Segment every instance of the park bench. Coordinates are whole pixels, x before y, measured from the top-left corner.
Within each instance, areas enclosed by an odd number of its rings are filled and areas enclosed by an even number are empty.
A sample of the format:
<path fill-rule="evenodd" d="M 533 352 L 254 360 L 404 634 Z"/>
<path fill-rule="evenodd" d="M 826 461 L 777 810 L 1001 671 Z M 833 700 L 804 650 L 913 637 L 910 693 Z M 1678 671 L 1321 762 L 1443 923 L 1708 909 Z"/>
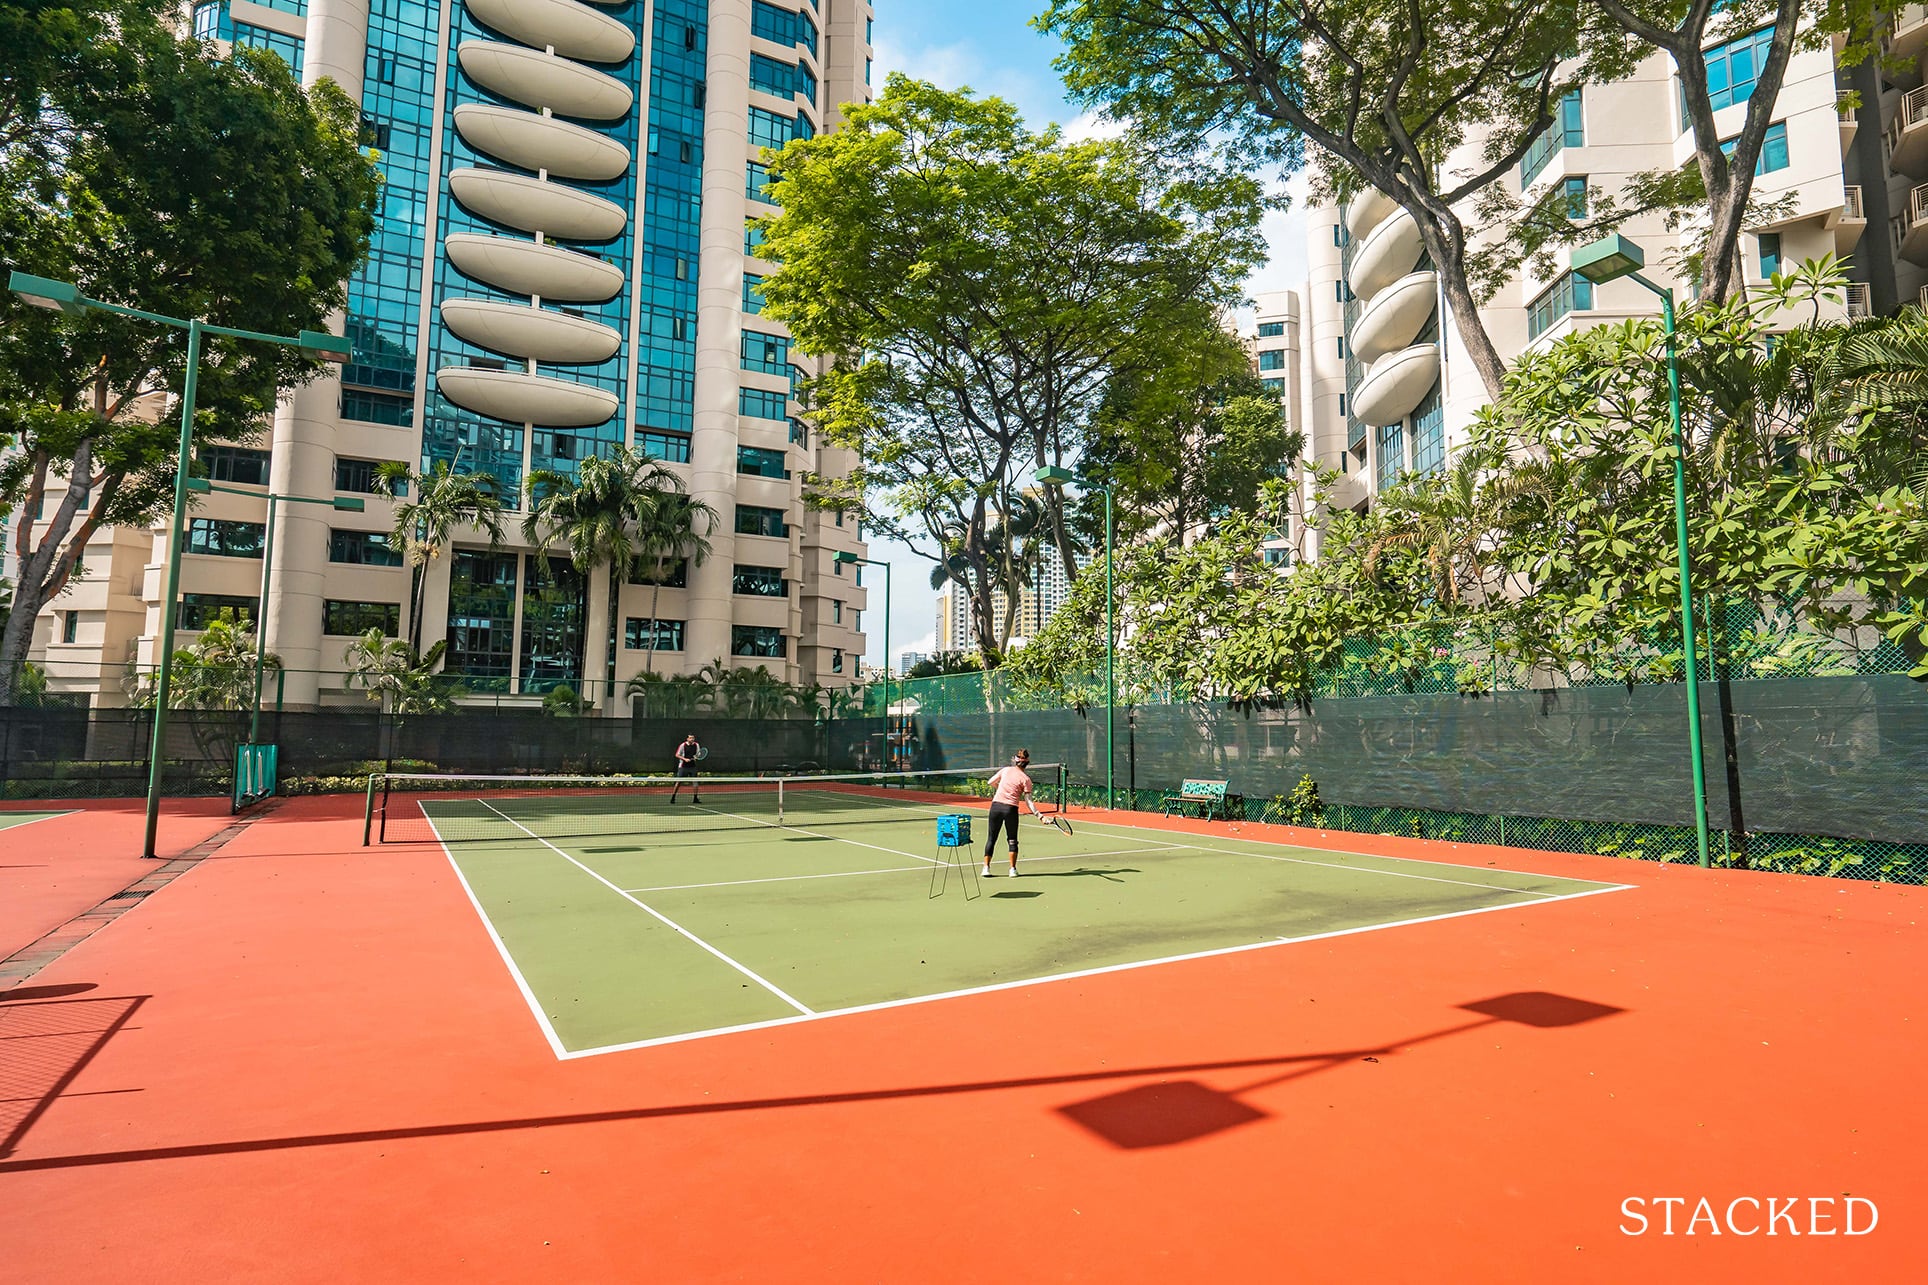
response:
<path fill-rule="evenodd" d="M 1190 815 L 1190 809 L 1195 809 L 1202 819 L 1226 819 L 1228 780 L 1187 779 L 1183 781 L 1178 792 L 1162 795 L 1164 815 L 1171 816 L 1175 808 L 1180 816 Z"/>

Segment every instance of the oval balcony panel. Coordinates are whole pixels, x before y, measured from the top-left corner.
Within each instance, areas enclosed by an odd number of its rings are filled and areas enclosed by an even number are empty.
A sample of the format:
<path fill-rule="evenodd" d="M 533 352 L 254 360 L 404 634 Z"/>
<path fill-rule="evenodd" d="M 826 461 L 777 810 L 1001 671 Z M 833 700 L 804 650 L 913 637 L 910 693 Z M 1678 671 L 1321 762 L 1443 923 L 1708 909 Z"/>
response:
<path fill-rule="evenodd" d="M 470 13 L 488 27 L 537 50 L 552 46 L 559 57 L 614 64 L 628 59 L 635 49 L 635 38 L 630 29 L 617 20 L 573 0 L 465 0 Z"/>
<path fill-rule="evenodd" d="M 492 105 L 466 104 L 456 107 L 452 115 L 458 133 L 471 147 L 492 157 L 532 171 L 547 171 L 552 178 L 605 182 L 621 175 L 629 168 L 630 153 L 622 143 L 584 127 L 523 110 Z"/>
<path fill-rule="evenodd" d="M 1403 276 L 1376 294 L 1361 312 L 1350 334 L 1350 347 L 1359 361 L 1369 363 L 1384 354 L 1409 345 L 1432 314 L 1437 304 L 1438 275 L 1430 269 Z"/>
<path fill-rule="evenodd" d="M 1398 207 L 1391 197 L 1375 188 L 1367 188 L 1348 203 L 1345 212 L 1345 222 L 1350 240 L 1357 241 L 1364 237 Z"/>
<path fill-rule="evenodd" d="M 1440 366 L 1439 346 L 1432 342 L 1407 347 L 1383 356 L 1370 366 L 1354 392 L 1353 413 L 1361 422 L 1376 427 L 1399 423 L 1418 406 L 1437 380 Z"/>
<path fill-rule="evenodd" d="M 463 340 L 492 352 L 547 363 L 580 365 L 604 362 L 618 350 L 622 338 L 617 330 L 589 320 L 531 306 L 475 299 L 446 299 L 439 309 L 447 328 Z"/>
<path fill-rule="evenodd" d="M 1409 212 L 1399 209 L 1370 231 L 1354 252 L 1349 277 L 1350 288 L 1363 301 L 1368 301 L 1381 290 L 1414 269 L 1423 248 L 1417 224 Z"/>
<path fill-rule="evenodd" d="M 458 407 L 508 422 L 532 424 L 541 427 L 586 427 L 606 422 L 617 410 L 618 398 L 606 390 L 564 380 L 522 373 L 470 367 L 448 367 L 437 370 L 436 381 L 441 394 Z"/>
<path fill-rule="evenodd" d="M 471 167 L 452 171 L 449 180 L 451 192 L 464 207 L 484 218 L 509 227 L 568 240 L 606 241 L 620 234 L 629 222 L 625 210 L 613 202 L 564 186 L 504 171 Z"/>
<path fill-rule="evenodd" d="M 603 302 L 621 290 L 625 277 L 620 269 L 602 260 L 558 247 L 507 237 L 460 233 L 447 236 L 443 246 L 446 257 L 456 268 L 470 278 L 514 295 L 533 296 L 560 302 Z"/>
<path fill-rule="evenodd" d="M 613 120 L 627 117 L 634 104 L 634 94 L 628 86 L 604 73 L 536 49 L 492 41 L 470 40 L 460 43 L 457 53 L 462 70 L 474 84 L 495 94 L 540 110 L 546 108 L 560 115 L 592 120 Z"/>

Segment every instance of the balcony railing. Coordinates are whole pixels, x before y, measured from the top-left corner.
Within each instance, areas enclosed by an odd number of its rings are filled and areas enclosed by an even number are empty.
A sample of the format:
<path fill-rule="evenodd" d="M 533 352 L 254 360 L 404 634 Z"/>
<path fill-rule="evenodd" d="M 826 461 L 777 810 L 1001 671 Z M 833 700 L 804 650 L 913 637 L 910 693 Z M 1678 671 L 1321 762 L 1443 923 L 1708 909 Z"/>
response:
<path fill-rule="evenodd" d="M 1844 185 L 1843 218 L 1852 221 L 1865 221 L 1866 217 L 1862 197 L 1862 188 L 1858 185 Z"/>
<path fill-rule="evenodd" d="M 1913 189 L 1910 195 L 1910 210 L 1909 225 L 1910 229 L 1928 222 L 1928 183 Z"/>
<path fill-rule="evenodd" d="M 1844 287 L 1844 300 L 1846 315 L 1852 319 L 1872 316 L 1871 289 L 1869 283 L 1846 283 Z"/>
<path fill-rule="evenodd" d="M 1909 91 L 1902 98 L 1888 130 L 1890 150 L 1892 151 L 1904 133 L 1928 119 L 1928 84 Z"/>
<path fill-rule="evenodd" d="M 1923 285 L 1920 290 L 1917 301 L 1918 307 L 1924 311 L 1928 311 L 1928 285 Z"/>

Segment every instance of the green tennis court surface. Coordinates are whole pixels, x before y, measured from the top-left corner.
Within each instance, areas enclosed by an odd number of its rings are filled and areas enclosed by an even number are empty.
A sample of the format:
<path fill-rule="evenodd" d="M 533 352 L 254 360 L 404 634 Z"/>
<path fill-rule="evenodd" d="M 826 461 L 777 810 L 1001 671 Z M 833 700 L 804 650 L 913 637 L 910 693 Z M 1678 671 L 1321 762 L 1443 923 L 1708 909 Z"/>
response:
<path fill-rule="evenodd" d="M 48 819 L 67 814 L 62 811 L 15 812 L 9 811 L 0 811 L 0 830 L 33 822 Z"/>
<path fill-rule="evenodd" d="M 892 804 L 869 816 L 862 802 L 792 803 L 779 827 L 770 800 L 711 791 L 700 805 L 651 802 L 649 816 L 624 818 L 601 810 L 602 800 L 562 797 L 395 800 L 396 810 L 420 808 L 438 833 L 559 1055 L 566 1056 L 1121 967 L 1612 890 L 1617 887 L 1487 868 L 1450 866 L 1085 821 L 1068 837 L 1025 816 L 1019 877 L 979 878 L 977 848 L 944 862 L 936 846 L 934 817 L 962 806 Z M 985 816 L 975 811 L 972 834 L 981 848 Z"/>

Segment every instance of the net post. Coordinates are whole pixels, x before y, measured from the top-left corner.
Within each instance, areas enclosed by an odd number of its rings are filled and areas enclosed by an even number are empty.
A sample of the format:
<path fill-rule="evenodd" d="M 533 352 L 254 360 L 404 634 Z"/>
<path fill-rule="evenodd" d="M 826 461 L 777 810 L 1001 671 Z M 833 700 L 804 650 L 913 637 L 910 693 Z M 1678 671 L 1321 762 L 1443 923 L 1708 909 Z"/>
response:
<path fill-rule="evenodd" d="M 380 812 L 380 820 L 379 837 L 382 842 L 386 843 L 386 824 L 389 807 L 392 778 L 388 772 L 384 771 L 382 775 L 382 798 Z"/>
<path fill-rule="evenodd" d="M 373 823 L 374 795 L 376 777 L 374 773 L 370 773 L 365 792 L 364 827 L 362 846 L 370 846 Z"/>
<path fill-rule="evenodd" d="M 778 823 L 779 827 L 786 826 L 785 813 L 785 781 L 780 776 L 777 780 L 777 801 Z"/>

